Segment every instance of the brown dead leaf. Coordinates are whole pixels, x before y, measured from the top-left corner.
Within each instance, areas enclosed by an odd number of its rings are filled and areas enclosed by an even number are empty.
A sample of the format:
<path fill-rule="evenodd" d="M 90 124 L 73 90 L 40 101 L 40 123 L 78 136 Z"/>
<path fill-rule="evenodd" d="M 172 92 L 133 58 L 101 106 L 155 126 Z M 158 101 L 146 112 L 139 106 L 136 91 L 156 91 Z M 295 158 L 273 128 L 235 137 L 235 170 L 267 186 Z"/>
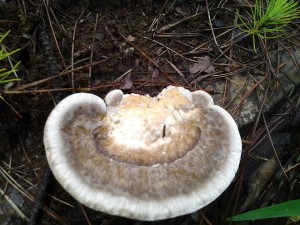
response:
<path fill-rule="evenodd" d="M 158 77 L 160 72 L 158 68 L 154 66 L 152 65 L 154 64 L 149 63 L 148 67 L 148 71 L 151 72 L 152 72 L 152 73 L 151 77 L 154 78 L 154 79 Z M 154 61 L 156 65 L 159 65 L 160 61 L 160 59 L 155 59 Z"/>
<path fill-rule="evenodd" d="M 152 78 L 155 78 L 153 79 L 158 78 L 160 72 L 158 68 L 154 68 L 152 72 Z"/>
<path fill-rule="evenodd" d="M 131 72 L 128 73 L 128 74 L 123 77 L 122 76 L 121 82 L 120 89 L 124 90 L 127 89 L 131 89 L 133 86 L 133 84 L 131 80 Z"/>
<path fill-rule="evenodd" d="M 213 65 L 210 65 L 211 60 L 209 56 L 206 56 L 198 58 L 197 62 L 191 67 L 189 69 L 190 73 L 194 74 L 200 71 L 204 71 L 206 73 L 210 73 L 215 72 L 215 69 Z"/>

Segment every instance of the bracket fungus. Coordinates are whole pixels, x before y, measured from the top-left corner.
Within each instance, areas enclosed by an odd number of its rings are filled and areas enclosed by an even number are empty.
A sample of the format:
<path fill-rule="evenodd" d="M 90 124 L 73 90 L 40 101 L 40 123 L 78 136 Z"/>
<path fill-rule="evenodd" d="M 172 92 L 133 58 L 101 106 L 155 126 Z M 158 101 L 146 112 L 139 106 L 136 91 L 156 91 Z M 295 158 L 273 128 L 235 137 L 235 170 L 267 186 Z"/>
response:
<path fill-rule="evenodd" d="M 63 188 L 77 200 L 88 207 L 110 214 L 140 220 L 150 221 L 170 218 L 194 212 L 216 199 L 229 185 L 233 179 L 238 168 L 241 154 L 241 138 L 236 124 L 231 116 L 221 107 L 214 105 L 212 97 L 204 91 L 191 92 L 181 87 L 169 86 L 156 97 L 145 96 L 134 94 L 124 94 L 119 90 L 115 90 L 107 94 L 104 101 L 95 95 L 86 93 L 79 93 L 71 95 L 62 100 L 53 110 L 47 120 L 44 131 L 44 143 L 48 162 L 54 175 Z"/>

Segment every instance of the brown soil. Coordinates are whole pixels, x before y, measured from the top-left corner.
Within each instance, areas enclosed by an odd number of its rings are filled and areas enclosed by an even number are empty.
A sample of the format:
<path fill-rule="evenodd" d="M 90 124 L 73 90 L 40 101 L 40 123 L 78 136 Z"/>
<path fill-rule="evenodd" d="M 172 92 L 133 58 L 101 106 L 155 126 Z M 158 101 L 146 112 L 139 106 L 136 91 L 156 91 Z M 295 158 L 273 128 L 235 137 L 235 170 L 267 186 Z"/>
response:
<path fill-rule="evenodd" d="M 251 40 L 245 38 L 238 41 L 233 37 L 239 33 L 233 27 L 236 9 L 242 7 L 234 1 L 209 1 L 211 22 L 208 18 L 205 1 L 188 0 L 182 1 L 129 0 L 117 1 L 63 1 L 54 0 L 46 7 L 43 1 L 18 1 L 12 0 L 0 4 L 0 34 L 10 30 L 9 38 L 5 39 L 4 44 L 9 49 L 22 48 L 13 58 L 21 63 L 18 74 L 21 80 L 5 92 L 2 85 L 0 89 L 5 101 L 0 101 L 0 145 L 1 165 L 21 186 L 28 195 L 25 199 L 21 209 L 28 217 L 32 209 L 34 196 L 41 183 L 44 171 L 47 166 L 43 144 L 43 127 L 48 116 L 54 105 L 64 97 L 74 92 L 91 92 L 103 97 L 110 89 L 121 88 L 125 92 L 155 95 L 168 85 L 183 86 L 191 90 L 203 89 L 213 95 L 223 95 L 212 90 L 210 84 L 219 79 L 229 80 L 234 71 L 236 62 L 253 63 L 259 60 L 256 53 L 251 50 Z M 256 188 L 247 182 L 259 167 L 244 160 L 234 183 L 218 200 L 194 214 L 159 222 L 139 222 L 107 215 L 86 208 L 78 203 L 63 190 L 52 177 L 47 189 L 48 194 L 43 201 L 45 208 L 41 212 L 38 224 L 223 224 L 226 218 L 240 211 L 249 189 Z M 256 209 L 266 204 L 280 202 L 299 197 L 299 174 L 296 169 L 289 173 L 287 182 L 276 166 L 272 171 L 279 176 L 261 177 L 257 185 L 272 188 L 270 196 L 258 196 L 250 205 Z M 284 149 L 289 148 L 290 155 L 280 156 L 285 166 L 293 165 L 299 154 L 298 141 L 299 112 L 293 114 L 287 123 L 290 127 L 290 121 L 297 121 L 294 129 L 284 132 L 290 136 L 279 137 L 280 141 L 291 137 L 293 141 L 285 143 Z M 195 76 L 188 70 L 197 62 L 197 58 L 208 56 L 213 63 L 214 72 L 205 73 L 205 69 Z M 7 180 L 0 176 L 0 188 L 10 193 L 15 188 Z M 251 142 L 251 133 L 245 131 L 243 137 L 250 142 L 245 142 L 244 153 L 248 154 Z M 11 224 L 26 223 L 11 215 Z M 263 124 L 261 133 L 255 133 L 256 137 L 267 137 Z M 285 224 L 285 220 L 276 220 L 268 224 Z M 208 75 L 200 81 L 194 82 L 196 76 Z M 267 152 L 270 159 L 274 154 L 269 145 Z M 289 106 L 285 106 L 280 112 L 285 113 Z M 55 201 L 50 195 L 60 199 Z M 267 121 L 273 121 L 274 117 Z"/>

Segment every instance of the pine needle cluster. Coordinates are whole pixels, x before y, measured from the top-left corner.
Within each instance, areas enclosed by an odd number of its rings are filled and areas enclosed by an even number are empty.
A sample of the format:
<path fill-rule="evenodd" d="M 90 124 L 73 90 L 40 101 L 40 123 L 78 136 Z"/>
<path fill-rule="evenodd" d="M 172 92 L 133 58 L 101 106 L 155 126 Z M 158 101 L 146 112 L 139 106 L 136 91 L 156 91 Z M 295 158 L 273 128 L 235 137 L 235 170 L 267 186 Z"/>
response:
<path fill-rule="evenodd" d="M 298 2 L 294 0 L 256 0 L 254 7 L 251 8 L 251 14 L 249 20 L 247 22 L 241 17 L 239 13 L 237 14 L 240 21 L 242 25 L 238 25 L 240 29 L 246 33 L 247 35 L 252 36 L 254 49 L 255 49 L 255 36 L 263 39 L 276 38 L 284 35 L 285 28 L 294 20 L 299 19 L 300 13 L 300 8 Z"/>
<path fill-rule="evenodd" d="M 8 52 L 2 42 L 6 38 L 10 31 L 7 32 L 3 34 L 0 34 L 0 85 L 6 84 L 10 82 L 14 82 L 20 80 L 17 78 L 10 78 L 10 75 L 16 72 L 17 70 L 17 68 L 20 63 L 20 62 L 15 63 L 14 65 L 10 65 L 8 64 L 12 61 L 9 61 L 9 57 L 10 57 L 15 53 L 21 49 L 18 49 Z M 5 65 L 9 65 L 8 67 L 10 67 L 8 70 Z"/>
<path fill-rule="evenodd" d="M 3 86 L 12 82 L 15 82 L 19 80 L 16 76 L 17 67 L 19 66 L 20 62 L 18 62 L 14 64 L 11 59 L 11 56 L 15 53 L 21 49 L 16 49 L 12 51 L 7 51 L 5 45 L 3 44 L 3 40 L 6 38 L 10 31 L 7 32 L 3 34 L 0 33 L 0 89 L 3 84 Z M 13 74 L 15 74 L 15 78 L 11 78 L 12 73 Z M 3 100 L 5 99 L 3 98 L 0 93 L 0 99 Z"/>

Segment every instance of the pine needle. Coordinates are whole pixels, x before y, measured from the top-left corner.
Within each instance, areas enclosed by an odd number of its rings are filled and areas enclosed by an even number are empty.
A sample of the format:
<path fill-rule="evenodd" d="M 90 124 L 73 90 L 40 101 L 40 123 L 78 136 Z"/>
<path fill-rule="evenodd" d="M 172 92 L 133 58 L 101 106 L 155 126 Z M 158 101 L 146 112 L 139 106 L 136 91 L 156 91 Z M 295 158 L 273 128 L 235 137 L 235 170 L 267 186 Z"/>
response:
<path fill-rule="evenodd" d="M 248 35 L 252 37 L 254 50 L 256 49 L 255 44 L 255 37 L 263 39 L 271 39 L 278 38 L 285 35 L 284 30 L 291 22 L 295 20 L 300 18 L 300 8 L 298 2 L 294 0 L 256 0 L 254 8 L 255 9 L 251 8 L 251 17 L 247 23 L 240 15 L 237 11 L 237 15 L 241 24 L 237 24 L 238 27 Z"/>

